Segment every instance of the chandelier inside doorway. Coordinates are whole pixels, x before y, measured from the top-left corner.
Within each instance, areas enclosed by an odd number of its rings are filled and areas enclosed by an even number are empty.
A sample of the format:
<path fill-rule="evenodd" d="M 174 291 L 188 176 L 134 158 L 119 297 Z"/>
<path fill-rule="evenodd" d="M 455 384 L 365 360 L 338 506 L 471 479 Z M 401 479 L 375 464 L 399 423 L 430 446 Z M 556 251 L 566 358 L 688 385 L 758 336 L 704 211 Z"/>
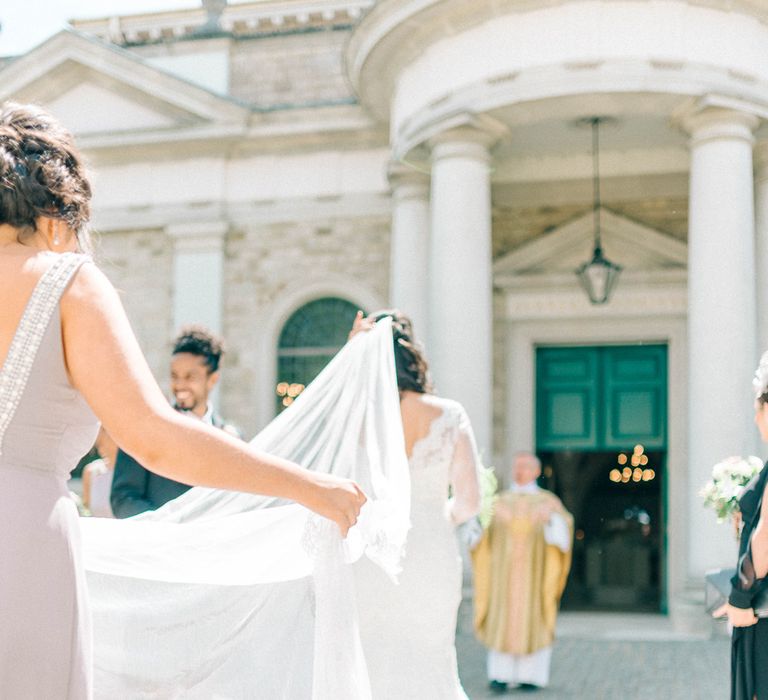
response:
<path fill-rule="evenodd" d="M 579 120 L 579 124 L 591 126 L 592 134 L 593 180 L 594 243 L 592 259 L 579 267 L 575 272 L 591 303 L 597 305 L 603 304 L 607 302 L 618 280 L 622 267 L 608 260 L 603 254 L 601 238 L 600 213 L 601 204 L 600 195 L 599 144 L 599 129 L 601 124 L 612 119 L 605 117 L 596 116 Z"/>

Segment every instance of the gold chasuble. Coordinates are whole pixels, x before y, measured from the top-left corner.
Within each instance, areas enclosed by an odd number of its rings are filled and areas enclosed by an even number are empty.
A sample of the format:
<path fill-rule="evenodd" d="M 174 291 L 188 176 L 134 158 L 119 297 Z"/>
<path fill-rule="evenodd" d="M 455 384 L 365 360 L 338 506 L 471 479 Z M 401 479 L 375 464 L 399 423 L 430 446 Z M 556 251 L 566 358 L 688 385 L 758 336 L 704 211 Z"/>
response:
<path fill-rule="evenodd" d="M 529 655 L 552 645 L 554 638 L 556 615 L 571 563 L 571 551 L 564 552 L 558 547 L 546 543 L 545 528 L 552 512 L 563 516 L 573 536 L 573 519 L 556 496 L 544 489 L 530 493 L 504 492 L 497 498 L 492 522 L 473 552 L 475 603 L 475 630 L 478 638 L 489 648 L 506 654 Z"/>

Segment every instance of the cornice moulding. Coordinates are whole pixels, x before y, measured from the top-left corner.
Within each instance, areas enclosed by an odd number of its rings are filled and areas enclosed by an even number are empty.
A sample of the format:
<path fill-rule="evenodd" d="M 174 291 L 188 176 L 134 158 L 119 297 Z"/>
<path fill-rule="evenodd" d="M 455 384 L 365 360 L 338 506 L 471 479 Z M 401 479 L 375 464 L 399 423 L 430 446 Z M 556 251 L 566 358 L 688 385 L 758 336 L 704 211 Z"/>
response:
<path fill-rule="evenodd" d="M 166 227 L 166 233 L 171 237 L 175 239 L 182 238 L 196 238 L 219 239 L 227 234 L 230 226 L 229 222 L 225 220 L 213 220 L 211 221 L 198 221 L 179 224 L 171 224 Z"/>
<path fill-rule="evenodd" d="M 395 84 L 402 70 L 436 43 L 498 17 L 585 3 L 589 0 L 477 0 L 469 4 L 464 0 L 380 0 L 363 18 L 352 33 L 345 56 L 346 65 L 351 84 L 363 103 L 382 121 L 388 120 Z M 742 13 L 768 26 L 768 4 L 763 0 L 682 0 L 660 4 L 681 5 L 720 11 L 730 14 Z M 661 55 L 651 57 L 650 66 L 656 70 L 674 73 L 684 67 L 684 62 Z M 581 71 L 592 72 L 606 68 L 602 56 L 599 60 L 590 59 L 563 66 L 573 73 Z M 734 84 L 753 85 L 757 77 L 731 70 L 726 72 Z M 514 81 L 518 76 L 517 71 L 508 71 L 497 77 L 500 83 Z M 619 3 L 627 0 L 604 0 L 605 4 Z"/>
<path fill-rule="evenodd" d="M 476 111 L 475 118 L 494 114 L 496 110 L 506 110 L 507 119 L 511 113 L 507 108 L 520 105 L 549 105 L 549 113 L 558 108 L 552 100 L 564 100 L 560 109 L 563 120 L 585 115 L 585 108 L 576 104 L 577 100 L 593 95 L 607 95 L 613 100 L 612 108 L 604 112 L 622 117 L 623 98 L 631 108 L 639 95 L 645 93 L 679 99 L 681 103 L 677 108 L 658 106 L 657 110 L 679 129 L 687 115 L 696 111 L 719 108 L 740 111 L 768 121 L 768 103 L 763 99 L 768 92 L 768 82 L 734 85 L 734 79 L 710 66 L 687 64 L 679 70 L 672 71 L 656 69 L 647 61 L 617 61 L 607 61 L 601 68 L 570 75 L 561 64 L 534 68 L 520 74 L 513 83 L 491 84 L 486 80 L 464 85 L 434 102 L 422 107 L 413 107 L 411 112 L 403 116 L 395 115 L 391 128 L 394 149 L 400 158 L 408 158 L 408 154 L 443 128 L 447 128 L 467 114 L 469 106 Z M 519 109 L 506 127 L 513 136 L 515 126 L 539 119 L 541 109 Z M 738 88 L 741 97 L 732 97 L 719 92 Z"/>
<path fill-rule="evenodd" d="M 522 273 L 494 272 L 494 288 L 504 295 L 513 295 L 531 293 L 548 293 L 558 291 L 569 291 L 575 289 L 581 289 L 574 273 L 556 271 L 554 272 Z M 620 284 L 628 288 L 649 289 L 676 289 L 681 285 L 685 286 L 688 277 L 686 269 L 676 269 L 630 270 L 624 269 L 621 274 Z"/>
<path fill-rule="evenodd" d="M 184 156 L 211 154 L 231 156 L 253 153 L 270 153 L 299 149 L 313 150 L 333 148 L 351 149 L 388 146 L 388 136 L 386 131 L 366 117 L 359 107 L 337 109 L 329 108 L 292 112 L 290 118 L 262 120 L 256 114 L 248 126 L 237 124 L 204 124 L 180 128 L 83 135 L 77 139 L 81 149 L 101 160 L 133 160 L 141 151 L 148 155 L 162 153 Z"/>
<path fill-rule="evenodd" d="M 647 317 L 651 325 L 661 317 L 685 317 L 687 313 L 687 290 L 683 284 L 674 287 L 644 288 L 618 288 L 609 304 L 598 306 L 591 305 L 582 289 L 577 286 L 569 290 L 559 290 L 513 293 L 507 294 L 504 307 L 504 320 L 511 321 L 552 319 L 557 318 L 574 318 Z"/>
<path fill-rule="evenodd" d="M 373 4 L 373 0 L 273 0 L 269 2 L 254 2 L 228 5 L 220 17 L 221 34 L 252 36 L 265 33 L 270 34 L 293 31 L 309 28 L 330 28 L 335 26 L 352 24 Z M 139 45 L 184 39 L 204 41 L 218 37 L 197 33 L 206 21 L 206 12 L 201 8 L 194 9 L 132 15 L 123 15 L 83 20 L 72 20 L 72 25 L 77 29 L 121 45 Z"/>
<path fill-rule="evenodd" d="M 171 226 L 183 236 L 188 226 L 197 226 L 202 216 L 213 222 L 226 220 L 231 227 L 248 229 L 288 223 L 365 219 L 380 219 L 383 226 L 387 226 L 391 216 L 391 199 L 386 193 L 362 193 L 341 196 L 332 200 L 315 197 L 256 202 L 240 201 L 212 201 L 203 206 L 192 207 L 188 204 L 180 203 L 157 204 L 147 208 L 117 208 L 102 209 L 94 201 L 93 228 L 104 236 L 125 231 L 164 230 Z"/>
<path fill-rule="evenodd" d="M 677 127 L 689 132 L 695 131 L 709 121 L 713 122 L 732 121 L 743 125 L 752 132 L 760 122 L 768 119 L 768 103 L 758 100 L 748 100 L 721 94 L 709 93 L 700 97 L 687 100 L 672 114 L 672 121 Z"/>

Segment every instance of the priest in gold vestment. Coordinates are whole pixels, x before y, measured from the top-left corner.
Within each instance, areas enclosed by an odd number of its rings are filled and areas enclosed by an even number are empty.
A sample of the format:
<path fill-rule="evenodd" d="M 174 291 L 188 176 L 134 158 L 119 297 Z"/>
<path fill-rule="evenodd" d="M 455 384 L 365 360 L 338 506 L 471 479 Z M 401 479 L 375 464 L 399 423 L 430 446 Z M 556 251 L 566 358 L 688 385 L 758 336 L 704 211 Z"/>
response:
<path fill-rule="evenodd" d="M 531 453 L 521 453 L 515 456 L 511 471 L 511 487 L 498 496 L 490 525 L 473 551 L 475 594 L 475 629 L 478 637 L 488 649 L 488 675 L 491 689 L 502 692 L 511 686 L 533 689 L 548 685 L 557 611 L 570 567 L 573 519 L 555 495 L 539 487 L 536 482 L 541 470 L 539 459 Z"/>

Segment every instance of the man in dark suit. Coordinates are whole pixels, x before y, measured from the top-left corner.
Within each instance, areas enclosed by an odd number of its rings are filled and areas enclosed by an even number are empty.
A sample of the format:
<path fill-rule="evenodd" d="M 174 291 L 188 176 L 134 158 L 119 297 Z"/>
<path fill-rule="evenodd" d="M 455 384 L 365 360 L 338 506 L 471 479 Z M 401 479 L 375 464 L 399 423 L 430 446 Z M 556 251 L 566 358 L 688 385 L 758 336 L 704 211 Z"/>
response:
<path fill-rule="evenodd" d="M 171 364 L 171 386 L 175 408 L 198 418 L 237 437 L 241 437 L 238 430 L 223 420 L 212 408 L 207 399 L 220 378 L 220 361 L 223 354 L 222 341 L 200 325 L 184 327 L 174 342 Z M 114 515 L 119 518 L 127 518 L 149 510 L 154 510 L 187 491 L 190 486 L 165 478 L 147 470 L 126 453 L 119 451 L 116 459 L 110 499 Z"/>

